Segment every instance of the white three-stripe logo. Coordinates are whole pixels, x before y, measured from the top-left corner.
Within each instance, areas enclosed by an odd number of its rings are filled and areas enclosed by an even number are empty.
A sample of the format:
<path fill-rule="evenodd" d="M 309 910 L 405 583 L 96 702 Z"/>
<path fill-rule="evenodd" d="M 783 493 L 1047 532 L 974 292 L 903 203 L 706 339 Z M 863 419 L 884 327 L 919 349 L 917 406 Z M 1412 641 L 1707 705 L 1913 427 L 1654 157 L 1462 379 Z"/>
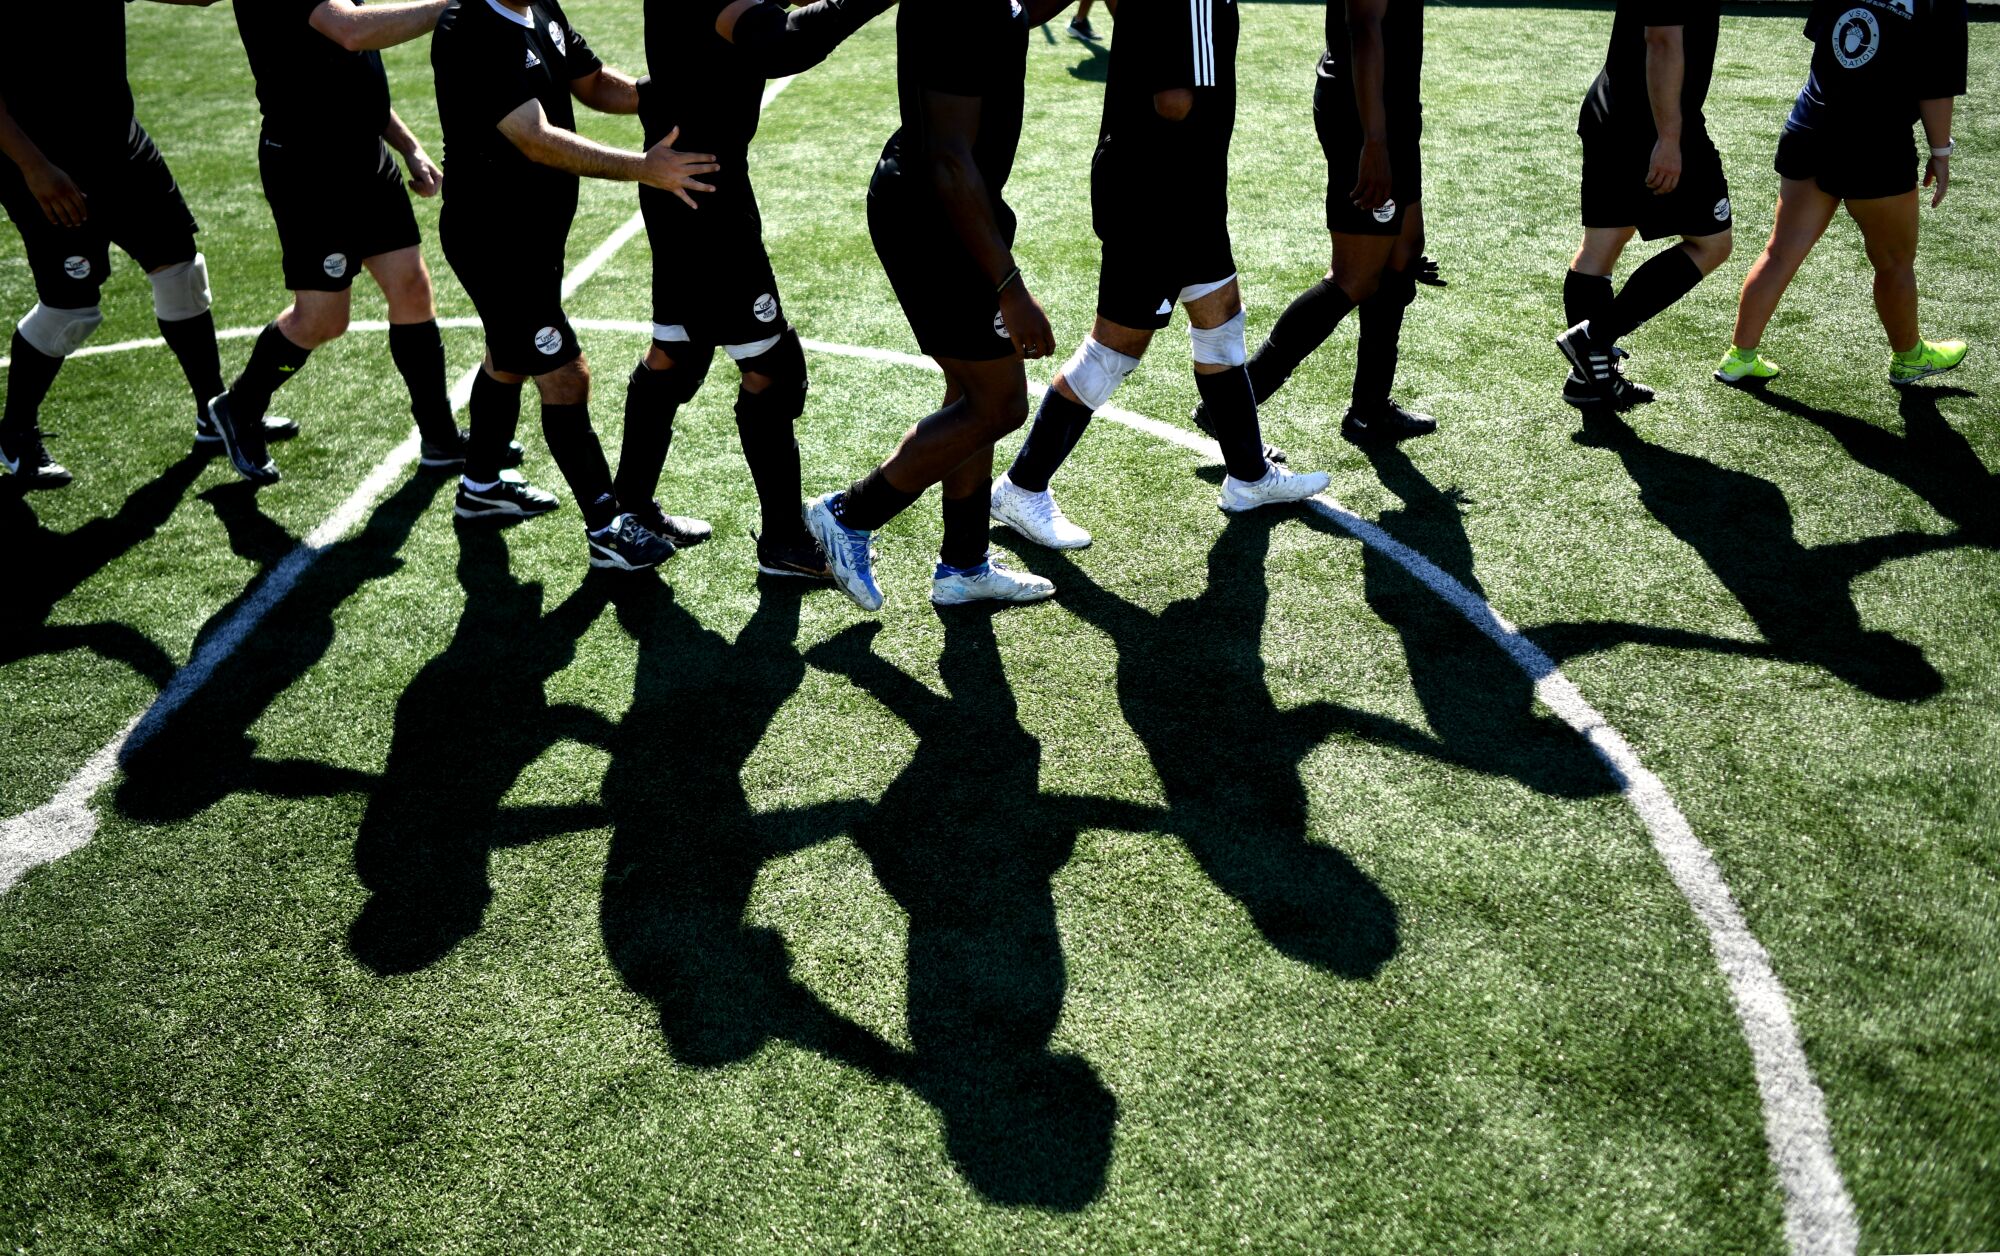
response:
<path fill-rule="evenodd" d="M 1216 86 L 1213 32 L 1213 0 L 1189 0 L 1190 7 L 1193 62 L 1195 87 L 1211 87 Z"/>

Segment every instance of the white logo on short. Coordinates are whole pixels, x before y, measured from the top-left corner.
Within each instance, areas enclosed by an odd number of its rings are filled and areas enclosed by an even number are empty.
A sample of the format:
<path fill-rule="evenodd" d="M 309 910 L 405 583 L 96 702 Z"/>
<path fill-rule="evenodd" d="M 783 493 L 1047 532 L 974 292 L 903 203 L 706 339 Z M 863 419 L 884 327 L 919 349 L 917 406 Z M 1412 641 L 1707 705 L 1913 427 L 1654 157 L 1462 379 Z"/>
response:
<path fill-rule="evenodd" d="M 1724 197 L 1717 202 L 1714 208 L 1714 218 L 1719 222 L 1724 222 L 1729 220 L 1731 213 L 1731 206 L 1728 198 Z"/>
<path fill-rule="evenodd" d="M 1167 299 L 1162 301 L 1160 308 L 1156 312 L 1156 314 L 1164 316 L 1171 314 L 1173 304 L 1171 300 Z"/>
<path fill-rule="evenodd" d="M 1003 314 L 996 313 L 993 320 L 993 328 L 996 335 L 1003 339 L 1011 339 L 1009 331 Z"/>
<path fill-rule="evenodd" d="M 554 43 L 559 55 L 567 57 L 566 38 L 559 24 L 551 19 L 547 28 L 549 36 Z"/>
<path fill-rule="evenodd" d="M 348 267 L 348 259 L 345 254 L 335 253 L 327 256 L 323 262 L 323 270 L 328 277 L 338 279 L 344 276 Z"/>
<path fill-rule="evenodd" d="M 1833 33 L 1833 52 L 1840 64 L 1847 69 L 1855 69 L 1865 65 L 1873 59 L 1880 47 L 1881 35 L 1879 24 L 1874 14 L 1867 8 L 1857 7 L 1843 14 L 1835 23 Z"/>
<path fill-rule="evenodd" d="M 66 275 L 73 280 L 83 280 L 88 278 L 92 272 L 92 266 L 88 259 L 80 255 L 67 258 L 62 265 Z"/>
<path fill-rule="evenodd" d="M 554 356 L 561 350 L 563 343 L 563 336 L 554 326 L 547 326 L 537 332 L 534 341 L 535 346 L 539 352 L 546 356 Z"/>
<path fill-rule="evenodd" d="M 779 312 L 777 301 L 772 294 L 766 293 L 758 297 L 753 305 L 753 316 L 761 323 L 772 323 L 777 317 Z"/>
<path fill-rule="evenodd" d="M 1395 217 L 1397 210 L 1396 203 L 1391 199 L 1372 211 L 1372 216 L 1378 223 L 1385 224 L 1390 223 Z"/>

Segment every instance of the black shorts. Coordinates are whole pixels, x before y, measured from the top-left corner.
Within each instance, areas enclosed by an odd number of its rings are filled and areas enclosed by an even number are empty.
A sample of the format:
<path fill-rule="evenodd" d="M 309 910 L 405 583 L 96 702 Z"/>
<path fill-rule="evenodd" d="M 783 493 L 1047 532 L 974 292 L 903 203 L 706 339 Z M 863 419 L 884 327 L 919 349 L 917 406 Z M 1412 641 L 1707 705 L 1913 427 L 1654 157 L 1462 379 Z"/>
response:
<path fill-rule="evenodd" d="M 1145 187 L 1143 172 L 1126 169 L 1101 148 L 1092 170 L 1093 222 L 1102 245 L 1096 314 L 1118 325 L 1141 330 L 1166 328 L 1184 290 L 1219 283 L 1237 274 L 1228 227 L 1225 163 L 1192 194 L 1138 195 L 1133 190 Z"/>
<path fill-rule="evenodd" d="M 1000 310 L 994 284 L 976 265 L 934 201 L 926 193 L 899 184 L 908 176 L 875 179 L 867 200 L 869 228 L 874 247 L 923 352 L 934 358 L 986 362 L 1012 357 L 1016 352 Z M 1010 248 L 1015 234 L 1015 215 L 1004 212 L 999 225 Z"/>
<path fill-rule="evenodd" d="M 752 188 L 740 175 L 710 195 L 698 194 L 700 209 L 692 210 L 671 193 L 642 185 L 639 197 L 653 254 L 652 309 L 655 339 L 714 348 L 758 345 L 782 334 L 788 328 L 776 279 L 763 242 L 761 219 Z"/>
<path fill-rule="evenodd" d="M 556 231 L 542 223 L 534 232 L 534 247 L 527 247 L 521 238 L 528 233 L 510 216 L 489 224 L 482 215 L 459 208 L 447 200 L 440 222 L 440 240 L 446 259 L 470 297 L 481 320 L 487 351 L 495 370 L 529 377 L 549 374 L 581 356 L 581 347 L 561 305 L 568 223 L 564 220 Z"/>
<path fill-rule="evenodd" d="M 1704 130 L 1685 135 L 1682 145 L 1682 175 L 1673 192 L 1657 195 L 1645 183 L 1656 138 L 1650 134 L 1636 134 L 1587 119 L 1578 127 L 1583 149 L 1581 200 L 1583 226 L 1587 228 L 1637 228 L 1643 239 L 1652 240 L 1670 236 L 1702 237 L 1730 230 L 1733 220 L 1728 188 L 1719 154 Z"/>
<path fill-rule="evenodd" d="M 265 137 L 258 144 L 260 174 L 282 247 L 284 279 L 289 291 L 347 291 L 365 260 L 417 246 L 421 237 L 400 167 L 385 143 L 331 143 Z"/>
<path fill-rule="evenodd" d="M 50 223 L 13 162 L 0 159 L 0 201 L 21 234 L 40 302 L 56 309 L 80 309 L 96 306 L 110 267 L 109 248 L 115 244 L 148 272 L 194 259 L 197 226 L 164 158 L 144 128 L 134 120 L 123 152 L 109 154 L 103 163 L 72 161 L 64 167 L 88 197 L 88 218 L 80 228 L 63 228 Z"/>
<path fill-rule="evenodd" d="M 1400 237 L 1410 207 L 1420 203 L 1422 183 L 1421 148 L 1422 115 L 1420 106 L 1405 106 L 1391 113 L 1389 140 L 1391 171 L 1391 200 L 1375 210 L 1362 209 L 1349 198 L 1356 181 L 1363 144 L 1363 132 L 1348 81 L 1319 75 L 1315 78 L 1314 123 L 1328 167 L 1326 214 L 1328 229 L 1333 233 Z"/>
<path fill-rule="evenodd" d="M 1905 195 L 1919 186 L 1919 163 L 1911 130 L 1906 126 L 1855 131 L 1839 128 L 1786 129 L 1781 135 L 1774 162 L 1775 171 L 1784 179 L 1813 181 L 1828 195 L 1842 199 L 1867 200 Z"/>

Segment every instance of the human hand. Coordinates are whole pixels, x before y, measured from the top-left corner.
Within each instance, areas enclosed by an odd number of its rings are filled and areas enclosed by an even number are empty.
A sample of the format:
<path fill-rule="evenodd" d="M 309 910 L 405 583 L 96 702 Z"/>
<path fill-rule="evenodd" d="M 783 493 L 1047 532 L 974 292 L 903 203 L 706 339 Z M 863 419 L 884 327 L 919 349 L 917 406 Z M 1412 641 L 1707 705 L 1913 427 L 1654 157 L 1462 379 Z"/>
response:
<path fill-rule="evenodd" d="M 660 141 L 647 150 L 644 156 L 644 169 L 640 181 L 650 186 L 674 193 L 691 208 L 698 208 L 689 191 L 713 192 L 713 185 L 697 180 L 694 176 L 715 172 L 721 168 L 712 154 L 695 154 L 678 152 L 671 147 L 680 133 L 676 126 Z"/>

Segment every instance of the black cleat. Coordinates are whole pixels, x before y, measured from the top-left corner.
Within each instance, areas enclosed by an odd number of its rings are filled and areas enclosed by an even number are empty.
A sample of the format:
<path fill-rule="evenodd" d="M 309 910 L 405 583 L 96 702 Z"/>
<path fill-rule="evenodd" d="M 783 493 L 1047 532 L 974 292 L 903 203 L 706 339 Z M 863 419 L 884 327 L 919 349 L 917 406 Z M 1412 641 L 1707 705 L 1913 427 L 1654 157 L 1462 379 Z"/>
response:
<path fill-rule="evenodd" d="M 1613 407 L 1617 405 L 1615 381 L 1619 376 L 1615 346 L 1599 342 L 1592 335 L 1587 320 L 1568 329 L 1556 339 L 1556 346 L 1569 362 L 1580 385 L 1578 396 L 1588 394 L 1593 400 L 1585 403 Z"/>
<path fill-rule="evenodd" d="M 197 417 L 194 441 L 194 448 L 200 452 L 222 452 L 222 438 L 207 414 L 203 413 Z M 295 419 L 266 415 L 262 421 L 265 442 L 285 441 L 298 437 L 301 428 Z"/>
<path fill-rule="evenodd" d="M 668 515 L 656 500 L 630 512 L 647 530 L 670 541 L 676 549 L 686 549 L 704 542 L 712 536 L 712 527 L 708 522 L 690 517 Z"/>
<path fill-rule="evenodd" d="M 595 568 L 637 572 L 655 568 L 677 552 L 673 542 L 650 531 L 634 514 L 628 512 L 619 515 L 604 528 L 587 533 L 590 565 Z"/>
<path fill-rule="evenodd" d="M 39 432 L 32 430 L 24 436 L 11 440 L 0 438 L 0 464 L 9 474 L 11 482 L 22 491 L 45 490 L 65 487 L 74 481 L 71 472 L 53 459 L 47 451 Z"/>
<path fill-rule="evenodd" d="M 1437 422 L 1433 417 L 1410 411 L 1390 400 L 1371 407 L 1351 407 L 1343 418 L 1341 428 L 1343 437 L 1356 445 L 1389 444 L 1429 434 L 1436 430 Z"/>
<path fill-rule="evenodd" d="M 762 575 L 832 581 L 832 573 L 824 553 L 817 541 L 808 532 L 790 540 L 757 539 L 756 569 Z"/>
<path fill-rule="evenodd" d="M 1217 434 L 1206 418 L 1204 403 L 1198 403 L 1193 412 L 1191 418 L 1197 428 L 1212 439 L 1217 439 Z M 1263 449 L 1267 461 L 1282 464 L 1288 461 L 1287 453 L 1273 444 L 1265 443 Z"/>
<path fill-rule="evenodd" d="M 261 422 L 251 429 L 240 430 L 231 411 L 229 395 L 224 393 L 210 400 L 206 409 L 210 423 L 237 473 L 251 484 L 261 487 L 277 483 L 282 477 L 266 448 Z"/>
<path fill-rule="evenodd" d="M 421 467 L 433 469 L 453 469 L 463 466 L 466 460 L 470 434 L 464 429 L 454 429 L 453 435 L 447 441 L 435 444 L 427 437 L 421 439 L 419 459 Z M 511 469 L 519 467 L 525 459 L 525 450 L 518 441 L 510 441 L 500 461 L 501 469 Z"/>
<path fill-rule="evenodd" d="M 554 495 L 527 482 L 517 471 L 504 471 L 493 485 L 475 490 L 461 481 L 455 498 L 454 515 L 461 520 L 506 520 L 534 518 L 557 509 L 560 503 Z"/>
<path fill-rule="evenodd" d="M 1610 402 L 1606 402 L 1596 389 L 1573 367 L 1565 382 L 1562 399 L 1568 404 L 1579 409 L 1607 405 L 1619 412 L 1654 401 L 1656 394 L 1651 387 L 1630 380 L 1624 373 L 1623 361 L 1630 356 L 1629 351 L 1615 345 L 1611 347 L 1612 375 L 1610 386 Z"/>

